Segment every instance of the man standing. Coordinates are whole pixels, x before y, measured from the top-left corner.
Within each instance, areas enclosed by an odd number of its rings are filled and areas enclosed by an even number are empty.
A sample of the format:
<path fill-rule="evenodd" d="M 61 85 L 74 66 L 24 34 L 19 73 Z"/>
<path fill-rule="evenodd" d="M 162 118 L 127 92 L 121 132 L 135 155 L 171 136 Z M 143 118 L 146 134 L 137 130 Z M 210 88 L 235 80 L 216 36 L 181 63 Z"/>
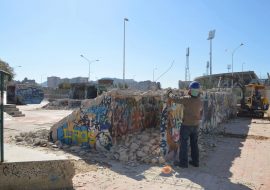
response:
<path fill-rule="evenodd" d="M 173 94 L 171 89 L 170 88 L 167 92 L 168 97 L 174 101 L 175 103 L 179 103 L 183 105 L 184 105 L 184 109 L 183 120 L 180 130 L 180 149 L 179 158 L 180 162 L 176 164 L 180 167 L 184 168 L 188 168 L 188 163 L 196 167 L 199 167 L 199 157 L 198 138 L 198 134 L 199 126 L 202 114 L 202 102 L 200 98 L 200 85 L 198 82 L 194 81 L 190 83 L 188 92 L 189 96 L 184 96 L 180 97 L 176 95 Z M 188 141 L 190 137 L 191 155 L 192 160 L 188 162 Z"/>

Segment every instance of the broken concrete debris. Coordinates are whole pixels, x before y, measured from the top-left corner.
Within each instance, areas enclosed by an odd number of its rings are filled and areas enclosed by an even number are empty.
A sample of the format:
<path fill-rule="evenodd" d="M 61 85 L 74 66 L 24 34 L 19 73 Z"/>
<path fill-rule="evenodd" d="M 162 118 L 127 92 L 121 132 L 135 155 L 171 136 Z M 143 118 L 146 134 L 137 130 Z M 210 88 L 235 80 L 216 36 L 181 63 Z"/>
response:
<path fill-rule="evenodd" d="M 55 110 L 63 110 L 76 109 L 80 108 L 81 104 L 81 102 L 82 100 L 66 99 L 57 99 L 59 100 L 55 100 L 51 102 L 50 102 L 41 108 L 44 108 L 42 109 Z"/>
<path fill-rule="evenodd" d="M 23 132 L 18 135 L 16 135 L 14 140 L 15 140 L 17 144 L 22 145 L 38 146 L 42 146 L 43 147 L 48 145 L 48 138 L 49 130 L 47 130 L 43 129 L 45 130 L 41 130 L 34 132 Z"/>

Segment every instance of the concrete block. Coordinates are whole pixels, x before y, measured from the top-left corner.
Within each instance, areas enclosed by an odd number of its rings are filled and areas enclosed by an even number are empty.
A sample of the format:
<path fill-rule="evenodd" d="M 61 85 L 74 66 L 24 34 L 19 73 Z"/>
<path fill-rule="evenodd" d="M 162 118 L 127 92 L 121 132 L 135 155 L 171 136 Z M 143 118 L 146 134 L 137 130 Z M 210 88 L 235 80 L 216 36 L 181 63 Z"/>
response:
<path fill-rule="evenodd" d="M 0 189 L 17 190 L 17 189 L 24 190 L 34 190 L 38 189 L 41 190 L 64 189 L 73 189 L 72 179 L 75 174 L 74 163 L 72 160 L 59 160 L 55 161 L 47 161 L 25 162 L 1 163 L 0 166 Z"/>

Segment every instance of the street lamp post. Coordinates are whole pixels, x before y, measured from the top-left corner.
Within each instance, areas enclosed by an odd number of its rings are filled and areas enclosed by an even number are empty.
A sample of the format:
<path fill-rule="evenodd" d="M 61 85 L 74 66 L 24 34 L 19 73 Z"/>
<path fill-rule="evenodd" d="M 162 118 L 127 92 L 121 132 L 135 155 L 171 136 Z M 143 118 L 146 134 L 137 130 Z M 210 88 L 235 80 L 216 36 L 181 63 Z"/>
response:
<path fill-rule="evenodd" d="M 90 67 L 91 63 L 99 61 L 98 59 L 94 60 L 91 60 L 91 61 L 83 55 L 79 55 L 86 60 L 88 62 L 89 66 L 88 80 L 89 83 L 90 81 Z"/>
<path fill-rule="evenodd" d="M 209 30 L 209 35 L 207 39 L 208 40 L 210 41 L 210 51 L 209 56 L 210 54 L 210 59 L 209 62 L 210 60 L 209 64 L 210 63 L 209 67 L 210 65 L 210 69 L 209 82 L 211 87 L 212 85 L 212 39 L 214 39 L 215 35 L 215 30 L 211 30 L 210 32 Z"/>
<path fill-rule="evenodd" d="M 123 51 L 123 84 L 125 88 L 125 22 L 130 20 L 126 19 L 128 18 L 124 18 L 124 36 Z"/>
<path fill-rule="evenodd" d="M 233 61 L 234 55 L 234 54 L 236 51 L 238 49 L 245 44 L 242 43 L 234 49 L 232 53 L 232 69 L 231 67 L 232 71 L 232 83 L 231 88 L 233 88 L 233 63 L 234 59 Z"/>

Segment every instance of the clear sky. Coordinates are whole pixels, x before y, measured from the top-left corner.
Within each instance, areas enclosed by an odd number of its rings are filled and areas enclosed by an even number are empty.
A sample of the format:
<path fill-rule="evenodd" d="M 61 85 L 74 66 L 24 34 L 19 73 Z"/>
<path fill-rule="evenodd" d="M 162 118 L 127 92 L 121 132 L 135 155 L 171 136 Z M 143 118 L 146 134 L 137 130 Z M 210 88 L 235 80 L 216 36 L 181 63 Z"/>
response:
<path fill-rule="evenodd" d="M 167 70 L 174 60 L 173 67 L 158 80 L 163 87 L 177 87 L 178 80 L 185 80 L 186 48 L 190 46 L 190 53 L 189 62 L 191 79 L 206 73 L 206 64 L 209 59 L 209 43 L 207 39 L 209 31 L 215 29 L 216 35 L 212 42 L 212 65 L 213 74 L 227 72 L 227 65 L 232 63 L 232 52 L 239 44 L 244 43 L 234 54 L 234 71 L 242 71 L 242 65 L 244 70 L 254 70 L 258 76 L 265 77 L 270 70 L 270 52 L 269 48 L 270 42 L 270 1 L 265 0 L 139 0 L 29 0 L 0 0 L 0 58 L 15 68 L 16 80 L 21 80 L 25 77 L 35 80 L 39 83 L 46 80 L 47 76 L 58 76 L 62 78 L 66 77 L 70 78 L 79 76 L 88 77 L 88 62 L 79 56 L 82 54 L 90 60 L 100 59 L 100 61 L 91 64 L 91 79 L 95 80 L 104 77 L 123 78 L 123 25 L 125 16 L 130 20 L 126 24 L 126 79 L 133 79 L 137 81 L 152 80 L 155 67 L 155 79 Z"/>

